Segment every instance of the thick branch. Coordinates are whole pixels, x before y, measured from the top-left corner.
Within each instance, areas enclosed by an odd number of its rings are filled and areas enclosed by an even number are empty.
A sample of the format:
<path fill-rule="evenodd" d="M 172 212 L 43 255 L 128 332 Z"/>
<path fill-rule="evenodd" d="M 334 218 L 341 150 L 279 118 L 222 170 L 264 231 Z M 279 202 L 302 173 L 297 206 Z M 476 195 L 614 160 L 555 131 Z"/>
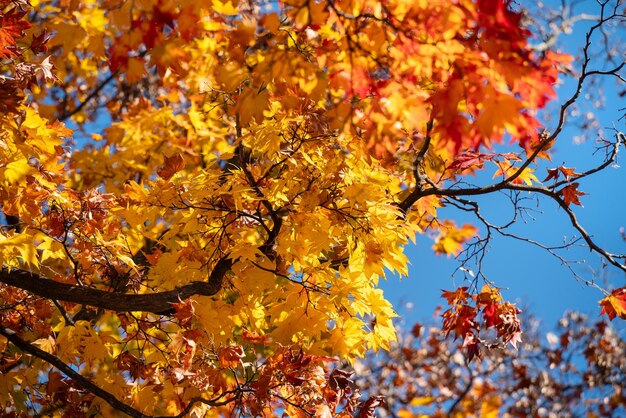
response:
<path fill-rule="evenodd" d="M 223 258 L 218 261 L 207 282 L 193 282 L 170 291 L 147 294 L 129 294 L 118 292 L 109 292 L 97 289 L 57 282 L 23 270 L 10 270 L 3 268 L 0 272 L 0 282 L 28 291 L 41 297 L 86 305 L 119 312 L 139 311 L 160 314 L 169 314 L 173 312 L 172 305 L 195 295 L 210 296 L 214 295 L 221 289 L 224 276 L 232 266 L 233 260 Z"/>

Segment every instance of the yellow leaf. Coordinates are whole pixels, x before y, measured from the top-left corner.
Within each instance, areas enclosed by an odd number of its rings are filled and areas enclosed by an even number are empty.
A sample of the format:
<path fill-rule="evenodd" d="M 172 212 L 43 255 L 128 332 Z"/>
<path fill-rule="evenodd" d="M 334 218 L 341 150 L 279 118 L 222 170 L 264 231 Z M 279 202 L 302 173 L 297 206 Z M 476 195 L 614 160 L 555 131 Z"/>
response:
<path fill-rule="evenodd" d="M 27 230 L 21 233 L 8 236 L 0 235 L 0 262 L 15 267 L 22 265 L 32 268 L 39 265 L 37 258 L 37 251 L 34 242 L 34 238 Z M 20 256 L 21 260 L 16 258 Z"/>
<path fill-rule="evenodd" d="M 505 179 L 508 178 L 518 171 L 518 167 L 513 166 L 509 161 L 502 162 L 496 162 L 496 165 L 500 168 L 494 173 L 493 178 L 501 176 Z M 519 176 L 511 182 L 515 184 L 520 184 L 524 183 L 529 186 L 533 184 L 533 182 L 540 183 L 537 177 L 533 174 L 534 170 L 528 167 L 526 167 Z"/>
<path fill-rule="evenodd" d="M 434 401 L 434 397 L 416 397 L 411 400 L 410 405 L 413 406 L 425 406 L 429 405 Z"/>
<path fill-rule="evenodd" d="M 26 159 L 22 158 L 11 162 L 4 167 L 0 172 L 3 176 L 5 181 L 9 184 L 16 184 L 22 182 L 26 176 L 32 168 L 28 163 Z"/>
<path fill-rule="evenodd" d="M 41 338 L 32 342 L 32 344 L 37 346 L 44 351 L 51 354 L 54 354 L 56 350 L 56 344 L 54 339 L 50 336 L 46 337 L 48 338 Z"/>
<path fill-rule="evenodd" d="M 39 238 L 43 240 L 42 241 L 37 248 L 42 251 L 41 256 L 41 263 L 49 259 L 65 259 L 66 253 L 63 244 L 47 236 L 43 236 Z"/>
<path fill-rule="evenodd" d="M 457 255 L 462 251 L 464 243 L 477 234 L 478 229 L 470 224 L 465 224 L 459 229 L 453 221 L 445 221 L 441 227 L 439 236 L 437 238 L 433 248 L 437 254 Z"/>
<path fill-rule="evenodd" d="M 499 410 L 502 403 L 501 399 L 497 396 L 493 396 L 481 404 L 481 418 L 497 418 L 499 415 Z"/>
<path fill-rule="evenodd" d="M 237 7 L 233 5 L 232 1 L 230 0 L 223 2 L 219 0 L 213 0 L 212 3 L 214 11 L 221 14 L 231 16 L 239 15 L 239 11 Z"/>
<path fill-rule="evenodd" d="M 42 119 L 37 112 L 36 112 L 31 108 L 26 108 L 25 113 L 25 118 L 20 127 L 24 128 L 36 130 L 41 126 L 45 126 L 45 120 Z"/>

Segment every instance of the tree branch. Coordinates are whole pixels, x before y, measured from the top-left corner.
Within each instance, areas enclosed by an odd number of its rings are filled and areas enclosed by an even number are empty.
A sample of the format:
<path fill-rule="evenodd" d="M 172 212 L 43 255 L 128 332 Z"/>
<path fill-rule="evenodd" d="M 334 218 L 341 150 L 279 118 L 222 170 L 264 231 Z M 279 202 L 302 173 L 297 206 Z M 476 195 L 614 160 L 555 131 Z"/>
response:
<path fill-rule="evenodd" d="M 537 193 L 542 194 L 551 198 L 565 211 L 569 218 L 572 226 L 579 232 L 589 248 L 593 251 L 599 254 L 606 259 L 609 263 L 623 271 L 626 272 L 626 265 L 617 261 L 615 255 L 608 252 L 599 246 L 594 242 L 589 234 L 578 221 L 577 217 L 566 202 L 555 192 L 543 186 L 532 186 L 517 184 L 504 184 L 496 190 L 517 190 Z M 438 193 L 427 193 L 442 196 L 452 197 L 485 194 L 492 186 L 483 188 L 461 189 L 437 189 Z M 424 192 L 428 192 L 434 189 L 430 189 Z"/>
<path fill-rule="evenodd" d="M 224 276 L 232 266 L 233 262 L 231 259 L 223 258 L 218 261 L 209 277 L 208 282 L 193 282 L 170 291 L 147 294 L 129 294 L 118 292 L 110 292 L 81 286 L 62 283 L 42 277 L 36 274 L 22 270 L 9 270 L 3 267 L 0 272 L 0 282 L 25 290 L 42 297 L 81 304 L 119 312 L 139 311 L 165 315 L 173 313 L 173 305 L 194 295 L 211 296 L 217 294 L 221 288 Z"/>
<path fill-rule="evenodd" d="M 119 70 L 114 71 L 97 86 L 77 107 L 69 111 L 65 110 L 58 118 L 59 121 L 64 121 L 68 119 L 72 116 L 81 111 L 90 101 L 96 97 L 105 86 L 117 77 Z"/>

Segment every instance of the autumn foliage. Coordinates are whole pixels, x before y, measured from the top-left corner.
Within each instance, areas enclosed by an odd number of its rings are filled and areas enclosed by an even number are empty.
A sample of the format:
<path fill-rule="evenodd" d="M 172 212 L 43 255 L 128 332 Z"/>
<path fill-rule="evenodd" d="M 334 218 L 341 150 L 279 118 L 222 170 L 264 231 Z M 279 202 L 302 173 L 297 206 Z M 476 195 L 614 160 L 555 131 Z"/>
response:
<path fill-rule="evenodd" d="M 555 96 L 554 84 L 572 57 L 550 51 L 534 52 L 520 13 L 504 0 L 415 1 L 401 0 L 285 0 L 278 3 L 246 1 L 0 0 L 0 203 L 3 214 L 0 241 L 0 406 L 9 415 L 40 413 L 55 416 L 216 416 L 220 415 L 371 416 L 384 400 L 374 393 L 361 398 L 345 373 L 332 367 L 339 359 L 353 361 L 371 350 L 387 350 L 395 339 L 394 311 L 378 284 L 390 272 L 407 275 L 406 245 L 418 234 L 430 234 L 438 254 L 457 255 L 482 232 L 477 226 L 440 218 L 437 210 L 455 199 L 502 190 L 532 192 L 550 196 L 568 213 L 585 198 L 579 180 L 592 173 L 557 166 L 541 184 L 530 165 L 547 158 L 561 127 L 547 133 L 537 113 Z M 480 330 L 495 329 L 493 345 L 518 344 L 521 333 L 518 308 L 503 299 L 497 286 L 476 283 L 443 294 L 450 306 L 444 314 L 443 331 L 462 340 L 467 351 L 476 356 L 485 344 Z M 624 318 L 624 289 L 617 289 L 601 302 L 607 316 Z M 495 182 L 486 188 L 463 188 L 461 179 L 487 169 Z M 589 240 L 589 247 L 620 268 L 620 261 Z M 496 153 L 494 145 L 511 149 Z"/>
<path fill-rule="evenodd" d="M 611 417 L 622 416 L 626 411 L 626 396 L 623 385 L 623 378 L 626 367 L 626 341 L 622 327 L 613 327 L 606 318 L 593 320 L 585 315 L 569 312 L 547 331 L 527 330 L 518 350 L 509 347 L 493 348 L 488 355 L 468 363 L 469 358 L 437 328 L 417 323 L 409 330 L 401 331 L 399 339 L 389 352 L 357 361 L 350 371 L 353 386 L 364 393 L 377 392 L 387 401 L 378 411 L 378 416 L 385 417 L 413 418 L 429 416 L 435 418 L 491 417 L 578 416 Z M 525 322 L 530 329 L 537 325 L 533 319 L 526 317 Z"/>

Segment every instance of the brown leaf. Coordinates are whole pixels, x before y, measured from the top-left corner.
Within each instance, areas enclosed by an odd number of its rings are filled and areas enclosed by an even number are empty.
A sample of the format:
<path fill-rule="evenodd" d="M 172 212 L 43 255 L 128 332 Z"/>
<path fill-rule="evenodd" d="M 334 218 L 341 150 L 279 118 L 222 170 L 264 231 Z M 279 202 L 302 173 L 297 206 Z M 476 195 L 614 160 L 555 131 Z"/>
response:
<path fill-rule="evenodd" d="M 384 397 L 380 396 L 373 396 L 368 399 L 363 405 L 359 411 L 358 418 L 373 418 L 375 417 L 374 413 L 376 408 L 380 407 L 385 405 Z"/>
<path fill-rule="evenodd" d="M 19 106 L 23 98 L 18 82 L 15 80 L 0 76 L 0 112 L 4 114 L 9 113 L 17 113 Z"/>
<path fill-rule="evenodd" d="M 579 197 L 587 194 L 578 190 L 579 183 L 576 182 L 569 185 L 560 190 L 559 193 L 562 197 L 564 201 L 567 205 L 574 204 L 582 206 L 581 201 L 580 203 Z"/>
<path fill-rule="evenodd" d="M 183 157 L 180 153 L 176 153 L 169 157 L 164 155 L 164 165 L 157 169 L 157 174 L 165 180 L 169 180 L 174 174 L 183 169 L 185 165 Z"/>

